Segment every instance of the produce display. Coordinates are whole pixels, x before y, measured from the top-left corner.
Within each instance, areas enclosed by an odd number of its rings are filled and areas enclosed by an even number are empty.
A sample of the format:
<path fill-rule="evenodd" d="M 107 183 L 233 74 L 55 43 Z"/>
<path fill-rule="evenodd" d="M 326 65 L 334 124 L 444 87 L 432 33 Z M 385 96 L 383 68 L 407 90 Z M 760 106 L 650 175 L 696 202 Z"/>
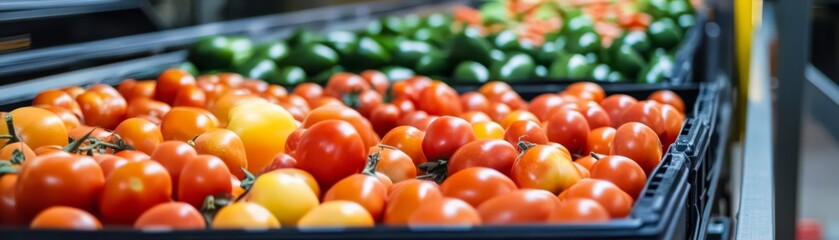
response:
<path fill-rule="evenodd" d="M 621 94 L 607 95 L 597 83 L 575 82 L 559 93 L 545 93 L 527 102 L 505 82 L 486 82 L 475 92 L 459 93 L 445 83 L 418 74 L 398 82 L 377 70 L 332 73 L 323 86 L 303 82 L 289 92 L 282 86 L 228 72 L 196 76 L 175 67 L 160 74 L 156 80 L 124 80 L 116 87 L 100 84 L 43 91 L 34 98 L 31 105 L 0 114 L 0 209 L 0 223 L 4 227 L 89 230 L 132 227 L 138 229 L 250 229 L 397 226 L 423 226 L 598 223 L 628 217 L 633 205 L 665 151 L 680 133 L 686 107 L 681 97 L 668 90 L 657 91 L 644 100 Z"/>
<path fill-rule="evenodd" d="M 390 79 L 403 80 L 417 73 L 452 84 L 478 84 L 493 80 L 510 82 L 584 80 L 613 82 L 661 83 L 672 72 L 675 56 L 688 29 L 695 25 L 694 4 L 687 0 L 553 1 L 512 1 L 486 1 L 478 10 L 463 6 L 454 8 L 451 13 L 436 13 L 425 16 L 409 15 L 400 17 L 388 16 L 372 22 L 364 29 L 356 31 L 335 31 L 323 33 L 299 29 L 286 39 L 256 44 L 241 36 L 211 36 L 198 41 L 190 48 L 190 62 L 203 73 L 224 72 L 236 72 L 248 77 L 286 86 L 295 86 L 304 82 L 323 84 L 335 73 L 347 71 L 357 73 L 369 69 L 375 69 L 385 73 Z"/>

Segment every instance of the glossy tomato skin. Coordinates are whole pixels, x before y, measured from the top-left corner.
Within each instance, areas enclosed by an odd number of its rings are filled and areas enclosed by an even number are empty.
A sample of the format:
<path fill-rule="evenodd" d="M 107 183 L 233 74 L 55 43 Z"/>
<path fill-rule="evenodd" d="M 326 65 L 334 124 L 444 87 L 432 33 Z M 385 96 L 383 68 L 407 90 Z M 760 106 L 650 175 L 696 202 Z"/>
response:
<path fill-rule="evenodd" d="M 662 104 L 666 104 L 670 105 L 676 109 L 679 113 L 684 113 L 685 109 L 684 102 L 680 96 L 674 92 L 669 90 L 658 90 L 650 95 L 647 99 L 658 102 Z"/>
<path fill-rule="evenodd" d="M 334 184 L 342 179 L 355 173 L 359 173 L 365 166 L 367 161 L 366 153 L 367 148 L 356 130 L 349 123 L 339 120 L 325 120 L 310 126 L 301 138 L 298 149 L 295 154 L 298 161 L 298 168 L 306 171 L 312 174 L 318 181 L 322 189 L 328 189 Z"/>
<path fill-rule="evenodd" d="M 314 83 L 301 83 L 300 85 L 296 86 L 292 92 L 293 95 L 299 96 L 305 99 L 309 105 L 314 105 L 317 99 L 323 96 L 323 89 L 321 86 Z"/>
<path fill-rule="evenodd" d="M 214 218 L 212 224 L 212 228 L 217 229 L 273 229 L 280 228 L 280 222 L 264 207 L 256 203 L 250 202 L 236 202 L 221 209 Z"/>
<path fill-rule="evenodd" d="M 493 102 L 498 102 L 503 103 L 510 107 L 513 110 L 522 110 L 527 109 L 527 102 L 522 99 L 515 91 L 506 91 L 497 96 L 487 96 L 488 99 Z"/>
<path fill-rule="evenodd" d="M 457 104 L 460 100 L 456 91 L 444 83 L 436 81 L 420 92 L 417 107 L 431 115 L 446 116 L 456 116 L 463 112 L 461 105 Z"/>
<path fill-rule="evenodd" d="M 243 104 L 257 102 L 266 102 L 266 100 L 256 95 L 247 93 L 242 93 L 230 92 L 224 94 L 214 101 L 208 103 L 206 109 L 210 111 L 218 120 L 219 124 L 216 125 L 226 126 L 230 120 L 232 110 L 238 106 Z"/>
<path fill-rule="evenodd" d="M 363 207 L 372 217 L 374 221 L 378 222 L 382 217 L 387 196 L 387 190 L 382 182 L 376 177 L 364 174 L 353 174 L 339 181 L 326 192 L 323 198 L 324 203 L 332 201 L 342 200 L 349 201 L 356 203 Z"/>
<path fill-rule="evenodd" d="M 438 187 L 435 183 L 429 181 L 413 179 L 394 184 L 388 197 L 383 220 L 384 224 L 397 225 L 402 225 L 406 224 L 411 216 L 422 203 L 444 198 Z"/>
<path fill-rule="evenodd" d="M 343 72 L 334 75 L 330 78 L 324 90 L 324 95 L 332 97 L 338 99 L 343 99 L 345 94 L 349 94 L 355 92 L 362 92 L 370 89 L 370 85 L 361 77 L 357 75 L 352 73 Z"/>
<path fill-rule="evenodd" d="M 171 110 L 171 106 L 163 102 L 158 101 L 148 98 L 135 98 L 128 102 L 126 113 L 126 117 L 129 118 L 137 117 L 146 115 L 161 119 Z"/>
<path fill-rule="evenodd" d="M 400 182 L 404 180 L 416 178 L 418 171 L 412 159 L 405 153 L 401 150 L 397 149 L 384 148 L 376 147 L 372 147 L 370 152 L 371 154 L 378 153 L 379 155 L 379 159 L 375 170 L 385 175 L 393 182 Z"/>
<path fill-rule="evenodd" d="M 422 142 L 426 133 L 414 127 L 408 126 L 400 126 L 393 129 L 383 136 L 381 144 L 395 147 L 401 150 L 409 156 L 415 165 L 418 165 L 427 162 L 426 158 L 422 149 Z"/>
<path fill-rule="evenodd" d="M 635 122 L 639 122 L 644 124 L 654 131 L 657 136 L 665 135 L 665 124 L 662 116 L 661 109 L 655 101 L 641 101 L 629 107 L 624 113 L 621 118 L 623 123 Z"/>
<path fill-rule="evenodd" d="M 124 150 L 116 153 L 113 155 L 125 158 L 126 160 L 133 161 L 150 160 L 151 158 L 149 155 L 139 151 L 135 150 Z"/>
<path fill-rule="evenodd" d="M 104 127 L 102 128 L 113 129 L 123 119 L 127 111 L 127 103 L 125 99 L 117 93 L 114 93 L 117 95 L 110 95 L 106 89 L 114 90 L 108 86 L 100 91 L 93 91 L 93 88 L 78 96 L 76 100 L 80 105 L 86 125 Z"/>
<path fill-rule="evenodd" d="M 484 167 L 496 170 L 506 176 L 510 176 L 513 165 L 516 160 L 518 153 L 513 145 L 503 140 L 477 140 L 466 144 L 459 148 L 449 160 L 448 165 L 448 174 L 451 176 L 465 169 L 472 167 Z"/>
<path fill-rule="evenodd" d="M 23 155 L 23 159 L 24 161 L 33 159 L 37 156 L 29 146 L 22 142 L 16 142 L 14 143 L 9 143 L 2 147 L 0 147 L 0 158 L 5 160 L 12 159 L 13 155 L 15 151 L 20 151 Z"/>
<path fill-rule="evenodd" d="M 496 196 L 518 190 L 514 182 L 508 177 L 500 172 L 490 168 L 480 167 L 470 167 L 449 176 L 440 186 L 440 190 L 444 196 L 460 199 L 472 206 L 476 207 L 487 200 Z"/>
<path fill-rule="evenodd" d="M 285 152 L 293 157 L 299 145 L 300 138 L 301 138 L 307 129 L 303 128 L 299 128 L 295 130 L 288 136 L 288 137 L 285 144 L 284 149 Z"/>
<path fill-rule="evenodd" d="M 107 179 L 99 203 L 99 211 L 105 222 L 116 224 L 133 224 L 142 213 L 158 204 L 171 201 L 172 191 L 172 182 L 169 174 L 163 166 L 153 161 L 141 161 L 126 164 L 123 166 L 114 170 Z M 129 209 L 124 206 L 131 206 Z"/>
<path fill-rule="evenodd" d="M 186 71 L 176 68 L 165 70 L 158 78 L 154 93 L 155 100 L 161 101 L 171 105 L 173 104 L 179 90 L 187 86 L 196 86 L 195 78 Z"/>
<path fill-rule="evenodd" d="M 538 96 L 532 100 L 528 107 L 528 111 L 532 113 L 538 117 L 542 121 L 547 120 L 547 115 L 553 108 L 557 107 L 565 102 L 563 99 L 556 94 L 549 93 L 545 93 Z"/>
<path fill-rule="evenodd" d="M 504 82 L 496 81 L 492 81 L 494 82 L 490 82 L 483 85 L 479 88 L 479 92 L 488 98 L 494 98 L 501 95 L 502 93 L 512 91 L 512 87 L 508 84 Z"/>
<path fill-rule="evenodd" d="M 466 111 L 457 116 L 474 125 L 475 124 L 481 122 L 487 122 L 487 121 L 491 122 L 493 121 L 485 112 L 473 111 Z M 503 130 L 503 126 L 501 129 Z"/>
<path fill-rule="evenodd" d="M 303 127 L 308 128 L 317 123 L 328 120 L 342 120 L 352 125 L 364 142 L 365 146 L 368 147 L 374 146 L 380 142 L 379 136 L 375 132 L 370 122 L 353 109 L 343 106 L 325 106 L 323 107 L 315 108 L 308 114 L 303 122 Z"/>
<path fill-rule="evenodd" d="M 194 85 L 186 86 L 179 89 L 177 92 L 173 102 L 173 106 L 182 106 L 197 107 L 201 108 L 205 107 L 206 103 L 206 96 L 203 90 L 198 87 Z"/>
<path fill-rule="evenodd" d="M 32 101 L 32 105 L 48 105 L 63 108 L 69 111 L 75 115 L 81 117 L 82 115 L 80 105 L 76 102 L 75 98 L 68 93 L 57 89 L 51 89 L 53 90 L 48 90 L 38 93 Z"/>
<path fill-rule="evenodd" d="M 14 123 L 15 130 L 20 140 L 33 149 L 43 146 L 52 145 L 58 145 L 63 146 L 68 144 L 68 134 L 67 129 L 64 125 L 62 119 L 52 112 L 40 108 L 32 107 L 23 107 L 11 111 Z M 4 120 L 0 120 L 0 134 L 9 134 L 7 125 Z M 0 144 L 4 144 L 9 140 L 1 139 Z M 8 113 L 2 113 L 0 116 L 4 118 Z"/>
<path fill-rule="evenodd" d="M 102 225 L 96 217 L 85 211 L 77 208 L 60 206 L 57 206 L 46 209 L 37 215 L 30 225 L 30 228 L 35 229 L 57 229 L 80 230 L 98 230 L 102 229 Z"/>
<path fill-rule="evenodd" d="M 665 151 L 670 145 L 676 141 L 681 132 L 681 129 L 685 119 L 684 115 L 675 108 L 669 105 L 662 105 L 661 109 L 662 115 L 662 120 L 664 121 L 665 131 L 663 135 L 659 135 L 662 142 L 663 151 Z"/>
<path fill-rule="evenodd" d="M 479 93 L 475 92 L 468 92 L 460 95 L 460 102 L 462 110 L 465 112 L 471 111 L 486 112 L 489 110 L 489 100 L 484 96 Z"/>
<path fill-rule="evenodd" d="M 613 127 L 601 127 L 600 128 L 592 129 L 588 136 L 587 145 L 585 153 L 590 153 L 592 152 L 600 154 L 610 154 L 612 144 L 616 131 Z"/>
<path fill-rule="evenodd" d="M 624 113 L 627 109 L 633 105 L 638 102 L 635 98 L 624 94 L 615 94 L 605 98 L 605 99 L 599 103 L 602 107 L 608 114 L 611 121 L 611 127 L 616 128 L 620 127 L 623 122 L 622 117 Z"/>
<path fill-rule="evenodd" d="M 279 173 L 279 170 L 264 174 L 258 177 L 251 190 L 251 201 L 265 207 L 282 225 L 293 226 L 308 212 L 318 206 L 318 198 L 312 191 L 304 180 L 291 175 Z"/>
<path fill-rule="evenodd" d="M 422 149 L 427 158 L 432 160 L 449 159 L 458 148 L 476 139 L 475 135 L 469 123 L 462 119 L 448 116 L 443 116 L 431 123 L 427 130 L 422 142 Z"/>
<path fill-rule="evenodd" d="M 561 110 L 552 116 L 548 122 L 545 130 L 550 141 L 559 143 L 566 147 L 572 153 L 580 153 L 585 150 L 587 140 L 590 129 L 588 124 L 583 115 L 578 112 L 570 110 Z"/>
<path fill-rule="evenodd" d="M 297 165 L 297 160 L 289 154 L 285 153 L 280 153 L 275 156 L 273 161 L 259 172 L 259 174 L 266 173 L 277 169 L 288 168 L 295 168 Z"/>
<path fill-rule="evenodd" d="M 519 188 L 530 188 L 546 190 L 554 193 L 558 193 L 572 186 L 582 178 L 570 158 L 568 158 L 557 148 L 545 145 L 538 145 L 525 151 L 516 161 L 513 166 L 511 173 L 511 178 L 516 183 Z"/>
<path fill-rule="evenodd" d="M 295 168 L 281 168 L 283 169 L 278 169 L 271 172 L 276 172 L 277 174 L 281 174 L 289 176 L 303 181 L 315 195 L 315 196 L 320 197 L 321 195 L 321 189 L 313 176 L 307 172 L 303 170 Z"/>
<path fill-rule="evenodd" d="M 143 213 L 134 224 L 134 229 L 161 230 L 165 229 L 170 230 L 185 230 L 189 229 L 196 230 L 205 229 L 206 225 L 202 215 L 197 209 L 187 203 L 179 202 L 170 202 L 156 205 Z"/>
<path fill-rule="evenodd" d="M 383 104 L 376 107 L 371 111 L 369 119 L 376 133 L 383 136 L 392 129 L 398 126 L 398 122 L 401 114 L 401 110 L 393 104 Z"/>
<path fill-rule="evenodd" d="M 528 189 L 519 190 L 496 196 L 487 200 L 477 207 L 477 209 L 481 216 L 483 225 L 531 224 L 547 222 L 549 215 L 558 207 L 559 201 L 552 193 L 542 190 Z"/>
<path fill-rule="evenodd" d="M 611 125 L 611 119 L 606 111 L 599 105 L 593 101 L 588 100 L 584 101 L 578 102 L 578 105 L 581 104 L 585 105 L 580 107 L 580 111 L 584 116 L 592 129 L 602 127 L 606 127 Z"/>
<path fill-rule="evenodd" d="M 574 199 L 567 199 L 561 202 L 556 210 L 552 212 L 548 219 L 548 222 L 557 223 L 588 223 L 607 222 L 610 218 L 609 213 L 606 208 L 605 208 L 597 202 L 593 200 L 582 198 L 576 198 Z"/>
<path fill-rule="evenodd" d="M 473 131 L 475 134 L 477 140 L 482 140 L 495 139 L 499 140 L 504 139 L 505 131 L 503 127 L 499 124 L 490 120 L 485 120 L 487 121 L 483 121 L 471 123 Z"/>
<path fill-rule="evenodd" d="M 474 207 L 459 199 L 455 198 L 442 198 L 431 201 L 421 203 L 409 218 L 407 224 L 410 226 L 472 226 L 481 224 L 481 219 L 480 215 Z"/>
<path fill-rule="evenodd" d="M 503 103 L 499 102 L 490 102 L 489 106 L 489 110 L 485 113 L 488 115 L 493 119 L 491 120 L 498 122 L 502 121 L 505 116 L 511 112 L 512 112 L 512 109 L 507 105 Z"/>
<path fill-rule="evenodd" d="M 371 87 L 373 89 L 381 95 L 384 96 L 386 93 L 390 83 L 387 78 L 385 74 L 377 70 L 364 70 L 360 75 Z"/>
<path fill-rule="evenodd" d="M 564 192 L 564 199 L 587 198 L 595 201 L 602 205 L 608 211 L 611 218 L 622 218 L 628 216 L 631 210 L 633 200 L 630 196 L 615 185 L 608 181 L 596 179 L 585 179 L 576 184 Z"/>
<path fill-rule="evenodd" d="M 246 157 L 248 162 L 247 166 L 249 172 L 258 172 L 272 161 L 277 154 L 284 151 L 285 142 L 289 135 L 298 127 L 293 117 L 284 109 L 277 105 L 265 102 L 252 102 L 239 105 L 232 109 L 230 113 L 230 120 L 226 128 L 240 137 L 244 146 Z"/>
<path fill-rule="evenodd" d="M 222 195 L 231 192 L 230 177 L 231 173 L 223 161 L 217 157 L 210 155 L 198 155 L 186 163 L 183 168 L 179 177 L 177 195 L 179 200 L 189 204 L 196 208 L 201 208 L 204 201 L 207 196 Z"/>
<path fill-rule="evenodd" d="M 591 169 L 591 178 L 607 180 L 613 183 L 634 199 L 637 198 L 645 186 L 647 177 L 642 168 L 633 160 L 619 155 L 610 155 L 602 158 L 596 162 L 594 164 Z"/>
<path fill-rule="evenodd" d="M 0 215 L 0 225 L 11 226 L 22 225 L 24 222 L 19 219 L 16 211 L 15 188 L 18 178 L 18 174 L 3 174 L 0 178 L 0 209 L 4 214 Z"/>
<path fill-rule="evenodd" d="M 121 157 L 114 155 L 106 154 L 94 156 L 94 158 L 99 164 L 103 172 L 103 176 L 107 179 L 111 172 L 116 169 L 123 166 L 131 161 Z"/>
<path fill-rule="evenodd" d="M 177 197 L 180 175 L 184 166 L 197 155 L 195 149 L 187 143 L 179 141 L 165 141 L 159 145 L 155 151 L 150 156 L 150 158 L 163 166 L 170 177 L 170 180 L 172 188 L 173 196 Z"/>
<path fill-rule="evenodd" d="M 136 149 L 147 154 L 151 154 L 162 141 L 163 143 L 163 137 L 159 127 L 153 123 L 145 119 L 137 118 L 131 118 L 123 121 L 114 129 L 114 133 L 117 134 L 124 139 L 126 143 L 132 146 Z"/>
<path fill-rule="evenodd" d="M 16 204 L 17 213 L 21 221 L 28 222 L 37 214 L 43 210 L 53 206 L 66 206 L 78 208 L 90 212 L 96 209 L 97 199 L 106 182 L 101 169 L 94 159 L 90 157 L 67 154 L 48 154 L 25 162 L 18 177 L 14 195 Z"/>
<path fill-rule="evenodd" d="M 245 175 L 241 168 L 247 169 L 248 165 L 244 144 L 239 136 L 230 130 L 219 128 L 213 128 L 199 135 L 194 141 L 194 145 L 195 149 L 198 154 L 206 154 L 215 156 L 221 159 L 226 165 L 228 170 L 239 179 L 243 179 Z"/>
<path fill-rule="evenodd" d="M 218 119 L 209 112 L 203 109 L 190 107 L 175 107 L 165 115 L 161 122 L 160 129 L 162 133 L 163 139 L 168 140 L 188 141 L 210 129 L 218 127 L 219 125 Z"/>
<path fill-rule="evenodd" d="M 656 168 L 662 157 L 662 146 L 660 140 L 652 129 L 643 124 L 635 122 L 631 122 L 623 125 L 617 130 L 614 137 L 610 154 L 613 155 L 619 155 L 627 157 L 635 161 L 643 168 L 645 173 L 648 175 Z"/>
<path fill-rule="evenodd" d="M 549 143 L 547 135 L 543 129 L 538 123 L 532 121 L 522 120 L 512 123 L 506 130 L 504 136 L 504 140 L 505 140 L 514 146 L 516 146 L 516 150 L 521 151 L 518 145 L 521 141 L 539 145 L 543 145 Z"/>
<path fill-rule="evenodd" d="M 605 96 L 605 92 L 598 84 L 590 82 L 577 82 L 569 85 L 567 89 L 563 92 L 579 97 L 577 98 L 592 100 L 596 102 L 599 102 L 603 100 Z"/>
<path fill-rule="evenodd" d="M 298 228 L 331 227 L 373 227 L 375 223 L 374 218 L 366 211 L 364 207 L 353 201 L 337 200 L 335 201 L 326 202 L 315 208 L 302 217 L 298 223 Z"/>
<path fill-rule="evenodd" d="M 399 97 L 397 96 L 392 102 L 395 106 L 399 108 L 399 110 L 403 113 L 413 112 L 413 111 L 417 110 L 416 106 L 411 99 L 410 99 L 406 97 Z"/>
<path fill-rule="evenodd" d="M 63 122 L 67 130 L 70 130 L 75 128 L 81 126 L 81 121 L 80 119 L 81 115 L 74 115 L 71 111 L 64 108 L 59 107 L 50 105 L 33 105 L 33 106 L 47 110 L 57 115 Z"/>
<path fill-rule="evenodd" d="M 595 158 L 590 155 L 587 155 L 574 160 L 575 163 L 579 164 L 589 170 L 590 170 L 594 167 L 593 166 L 597 161 Z M 603 157 L 603 155 L 599 155 L 599 157 Z"/>

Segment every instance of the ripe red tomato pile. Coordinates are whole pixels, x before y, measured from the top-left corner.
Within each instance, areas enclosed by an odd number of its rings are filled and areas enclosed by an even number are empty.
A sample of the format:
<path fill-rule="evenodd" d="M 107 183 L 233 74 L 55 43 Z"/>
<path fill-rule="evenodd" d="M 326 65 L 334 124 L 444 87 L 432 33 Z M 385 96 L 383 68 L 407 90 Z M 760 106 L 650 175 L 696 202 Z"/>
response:
<path fill-rule="evenodd" d="M 0 224 L 35 228 L 92 229 L 132 226 L 139 229 L 270 228 L 291 227 L 308 228 L 329 226 L 366 227 L 377 225 L 491 225 L 533 223 L 588 223 L 626 217 L 667 146 L 674 142 L 684 120 L 684 104 L 678 94 L 662 90 L 641 101 L 622 94 L 607 96 L 597 83 L 575 82 L 562 92 L 542 94 L 528 103 L 503 82 L 488 82 L 476 92 L 459 94 L 447 84 L 421 76 L 390 83 L 382 73 L 370 70 L 361 75 L 343 73 L 334 75 L 325 87 L 306 82 L 289 93 L 285 88 L 231 74 L 206 75 L 196 78 L 179 69 L 169 69 L 154 80 L 125 80 L 116 88 L 106 85 L 47 90 L 35 97 L 32 107 L 23 107 L 0 115 L 0 145 Z"/>

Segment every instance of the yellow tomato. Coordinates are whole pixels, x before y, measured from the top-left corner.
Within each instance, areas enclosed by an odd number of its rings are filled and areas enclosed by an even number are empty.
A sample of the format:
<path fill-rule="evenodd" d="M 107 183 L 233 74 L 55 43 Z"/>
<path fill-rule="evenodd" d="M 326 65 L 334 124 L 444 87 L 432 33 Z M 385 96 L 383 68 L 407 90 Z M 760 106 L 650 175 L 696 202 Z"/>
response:
<path fill-rule="evenodd" d="M 321 194 L 320 188 L 316 180 L 312 175 L 305 171 L 300 169 L 294 168 L 284 168 L 280 169 L 274 170 L 275 172 L 292 176 L 299 179 L 303 180 L 309 187 L 316 196 L 320 196 Z"/>
<path fill-rule="evenodd" d="M 314 227 L 373 227 L 375 223 L 372 216 L 359 204 L 351 201 L 341 200 L 336 200 L 334 201 L 326 202 L 311 211 L 301 218 L 297 226 L 301 228 Z"/>
<path fill-rule="evenodd" d="M 478 140 L 489 139 L 494 139 L 503 140 L 505 132 L 504 128 L 499 124 L 495 122 L 489 121 L 483 121 L 476 123 L 472 124 L 472 128 Z"/>
<path fill-rule="evenodd" d="M 263 101 L 253 101 L 241 104 L 232 109 L 228 117 L 229 121 L 227 128 L 237 134 L 241 139 L 244 145 L 247 159 L 247 167 L 249 172 L 259 172 L 273 160 L 274 156 L 284 151 L 286 138 L 296 129 L 294 118 L 285 109 L 280 106 Z"/>
<path fill-rule="evenodd" d="M 221 209 L 215 216 L 212 223 L 212 227 L 216 229 L 239 229 L 243 228 L 254 229 L 263 229 L 280 228 L 280 223 L 267 209 L 258 204 L 249 202 L 236 202 Z"/>
<path fill-rule="evenodd" d="M 50 111 L 34 107 L 23 107 L 13 110 L 11 113 L 13 120 L 16 133 L 20 140 L 33 149 L 49 145 L 56 145 L 63 146 L 68 144 L 68 133 L 63 121 L 60 117 Z M 9 134 L 5 118 L 7 112 L 0 115 L 0 134 L 6 135 Z M 3 145 L 9 140 L 5 139 L 0 139 L 0 145 Z"/>
<path fill-rule="evenodd" d="M 264 174 L 257 178 L 251 190 L 251 201 L 261 205 L 270 211 L 283 225 L 292 226 L 296 225 L 299 219 L 313 208 L 317 207 L 319 203 L 318 196 L 316 196 L 304 180 L 288 174 L 284 174 L 277 172 L 270 172 Z"/>

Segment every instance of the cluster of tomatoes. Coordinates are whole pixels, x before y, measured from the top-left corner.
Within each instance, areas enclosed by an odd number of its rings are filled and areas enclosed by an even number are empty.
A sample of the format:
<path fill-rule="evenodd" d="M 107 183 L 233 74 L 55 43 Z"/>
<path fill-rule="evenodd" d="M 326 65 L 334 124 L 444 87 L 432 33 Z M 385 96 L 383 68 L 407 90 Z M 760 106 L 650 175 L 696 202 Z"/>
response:
<path fill-rule="evenodd" d="M 483 85 L 478 92 L 459 94 L 446 84 L 420 76 L 392 83 L 381 72 L 370 70 L 360 74 L 340 73 L 333 76 L 325 87 L 303 83 L 289 94 L 284 88 L 232 74 L 207 75 L 196 78 L 179 69 L 168 69 L 154 81 L 124 80 L 116 89 L 105 84 L 43 91 L 33 101 L 33 105 L 2 114 L 6 121 L 0 121 L 0 223 L 7 226 L 28 225 L 33 228 L 101 229 L 103 225 L 161 229 L 320 227 L 324 226 L 365 227 L 377 225 L 485 225 L 560 222 L 597 222 L 626 217 L 667 146 L 675 140 L 684 119 L 684 102 L 674 92 L 658 91 L 643 102 L 622 94 L 608 96 L 594 83 L 575 83 L 559 94 L 545 93 L 527 103 L 505 83 L 493 82 Z"/>

